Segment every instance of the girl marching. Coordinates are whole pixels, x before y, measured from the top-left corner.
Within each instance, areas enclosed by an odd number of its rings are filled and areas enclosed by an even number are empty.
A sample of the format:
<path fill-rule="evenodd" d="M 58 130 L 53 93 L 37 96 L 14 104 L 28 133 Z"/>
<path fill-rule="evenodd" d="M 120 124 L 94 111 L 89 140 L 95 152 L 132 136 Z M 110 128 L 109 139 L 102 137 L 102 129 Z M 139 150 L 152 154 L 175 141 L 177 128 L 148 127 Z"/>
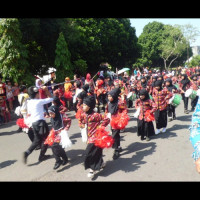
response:
<path fill-rule="evenodd" d="M 156 109 L 157 108 L 153 107 L 153 102 L 154 101 L 150 100 L 149 95 L 146 89 L 143 89 L 139 91 L 139 99 L 136 100 L 135 104 L 135 108 L 140 110 L 137 122 L 137 135 L 140 136 L 141 136 L 141 140 L 144 140 L 146 136 L 146 141 L 150 141 L 150 136 L 156 135 L 155 134 L 153 123 L 152 121 L 154 120 L 153 111 L 154 113 Z M 149 112 L 149 117 L 153 118 L 152 119 L 148 119 L 147 116 L 147 112 Z"/>
<path fill-rule="evenodd" d="M 101 114 L 94 112 L 95 104 L 96 104 L 94 96 L 89 96 L 83 99 L 83 113 L 81 113 L 80 120 L 80 126 L 81 128 L 85 128 L 87 135 L 87 145 L 85 153 L 85 158 L 84 163 L 85 169 L 90 169 L 90 170 L 87 176 L 90 178 L 93 178 L 96 171 L 102 169 L 105 165 L 102 158 L 103 150 L 101 147 L 95 145 L 96 140 L 98 135 L 97 136 L 97 131 L 100 127 L 104 127 L 108 125 L 110 121 L 109 118 L 106 118 Z"/>

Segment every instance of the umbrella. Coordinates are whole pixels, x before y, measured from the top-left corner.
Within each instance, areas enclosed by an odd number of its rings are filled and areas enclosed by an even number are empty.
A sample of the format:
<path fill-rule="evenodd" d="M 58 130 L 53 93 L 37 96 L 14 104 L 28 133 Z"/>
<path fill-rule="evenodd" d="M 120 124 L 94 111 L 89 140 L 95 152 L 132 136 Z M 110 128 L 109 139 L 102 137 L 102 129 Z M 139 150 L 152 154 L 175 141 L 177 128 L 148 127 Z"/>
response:
<path fill-rule="evenodd" d="M 119 69 L 118 74 L 120 74 L 130 70 L 129 68 L 124 68 L 120 70 Z"/>

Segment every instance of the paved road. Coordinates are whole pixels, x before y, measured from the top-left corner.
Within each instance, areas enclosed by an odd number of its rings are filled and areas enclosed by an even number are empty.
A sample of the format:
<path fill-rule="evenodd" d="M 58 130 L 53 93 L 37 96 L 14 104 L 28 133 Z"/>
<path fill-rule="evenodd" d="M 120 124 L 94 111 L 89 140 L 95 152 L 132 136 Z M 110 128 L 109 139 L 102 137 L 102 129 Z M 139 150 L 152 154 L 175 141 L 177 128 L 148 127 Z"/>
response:
<path fill-rule="evenodd" d="M 195 170 L 195 166 L 191 156 L 193 149 L 189 139 L 189 132 L 188 128 L 191 121 L 191 113 L 186 116 L 183 112 L 183 103 L 176 109 L 177 116 L 177 120 L 168 123 L 167 132 L 154 136 L 149 142 L 145 141 L 141 141 L 136 132 L 136 120 L 132 117 L 124 133 L 121 133 L 121 145 L 123 149 L 120 158 L 116 160 L 112 160 L 113 149 L 104 149 L 104 161 L 107 163 L 105 169 L 97 174 L 92 181 L 196 181 L 200 181 L 200 176 Z M 49 159 L 41 163 L 38 163 L 38 159 L 39 151 L 34 151 L 28 158 L 27 166 L 22 163 L 22 153 L 30 146 L 30 141 L 26 133 L 16 133 L 17 127 L 14 121 L 0 127 L 0 181 L 91 181 L 87 176 L 88 171 L 84 169 L 83 162 L 83 154 L 87 144 L 82 143 L 77 121 L 74 117 L 74 112 L 69 112 L 69 115 L 72 119 L 72 125 L 70 129 L 70 138 L 73 143 L 72 147 L 66 150 L 69 159 L 69 163 L 65 166 L 63 166 L 56 170 L 53 170 L 55 160 L 53 156 Z M 53 155 L 51 150 L 49 147 L 46 154 Z M 135 109 L 129 109 L 129 115 L 132 115 Z"/>

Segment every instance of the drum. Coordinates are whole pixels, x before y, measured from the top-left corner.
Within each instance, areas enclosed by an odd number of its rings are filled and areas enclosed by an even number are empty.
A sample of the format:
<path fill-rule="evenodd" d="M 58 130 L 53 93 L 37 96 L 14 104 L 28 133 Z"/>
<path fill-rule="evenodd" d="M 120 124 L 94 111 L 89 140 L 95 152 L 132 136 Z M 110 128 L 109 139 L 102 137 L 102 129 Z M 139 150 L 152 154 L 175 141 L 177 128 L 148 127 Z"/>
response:
<path fill-rule="evenodd" d="M 182 99 L 181 95 L 175 94 L 173 99 L 171 103 L 171 105 L 175 106 L 176 107 L 179 105 Z"/>
<path fill-rule="evenodd" d="M 131 92 L 127 95 L 127 99 L 132 100 L 133 100 L 133 93 Z"/>
<path fill-rule="evenodd" d="M 134 101 L 136 98 L 136 94 L 132 92 L 131 92 L 127 95 L 127 99 L 132 100 L 130 101 Z"/>
<path fill-rule="evenodd" d="M 179 89 L 179 85 L 177 84 L 175 84 L 175 86 L 178 90 Z"/>
<path fill-rule="evenodd" d="M 185 93 L 185 97 L 188 97 L 192 94 L 193 90 L 194 89 L 189 88 L 191 89 L 186 90 Z"/>
<path fill-rule="evenodd" d="M 195 99 L 197 95 L 197 91 L 195 90 L 193 90 L 189 97 L 189 98 L 194 99 Z"/>

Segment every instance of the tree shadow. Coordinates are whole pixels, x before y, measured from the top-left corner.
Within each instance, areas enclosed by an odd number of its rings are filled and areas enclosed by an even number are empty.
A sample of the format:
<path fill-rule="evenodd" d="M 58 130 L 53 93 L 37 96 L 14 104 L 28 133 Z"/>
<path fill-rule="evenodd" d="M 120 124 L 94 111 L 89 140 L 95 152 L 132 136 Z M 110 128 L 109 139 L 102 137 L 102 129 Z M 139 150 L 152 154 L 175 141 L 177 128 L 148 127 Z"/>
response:
<path fill-rule="evenodd" d="M 155 142 L 151 142 L 145 143 L 136 142 L 131 144 L 125 149 L 123 151 L 120 155 L 120 157 L 116 160 L 108 161 L 106 162 L 106 166 L 103 170 L 96 174 L 92 180 L 95 180 L 100 176 L 106 177 L 120 170 L 126 172 L 126 173 L 135 171 L 136 170 L 140 168 L 141 166 L 142 165 L 146 163 L 146 161 L 143 161 L 144 157 L 150 155 L 154 152 L 155 152 L 156 144 Z M 123 155 L 125 155 L 133 153 L 134 152 L 136 153 L 130 158 L 123 158 Z"/>
<path fill-rule="evenodd" d="M 0 164 L 0 169 L 4 168 L 13 164 L 18 160 L 8 160 L 6 161 L 5 161 L 1 163 Z"/>

